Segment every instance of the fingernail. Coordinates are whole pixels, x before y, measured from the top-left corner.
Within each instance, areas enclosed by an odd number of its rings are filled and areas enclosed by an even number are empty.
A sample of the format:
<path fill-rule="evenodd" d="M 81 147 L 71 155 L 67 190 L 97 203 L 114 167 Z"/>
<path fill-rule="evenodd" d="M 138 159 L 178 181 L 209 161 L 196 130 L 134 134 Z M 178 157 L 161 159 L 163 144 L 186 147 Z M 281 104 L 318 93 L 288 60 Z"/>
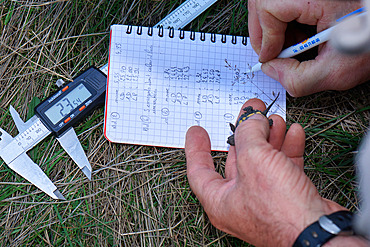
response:
<path fill-rule="evenodd" d="M 261 57 L 262 52 L 261 54 L 261 51 L 259 55 L 258 61 L 261 63 L 267 62 L 264 58 L 263 54 Z"/>
<path fill-rule="evenodd" d="M 277 71 L 270 65 L 265 63 L 264 65 L 263 63 L 261 69 L 263 73 L 275 80 L 278 81 L 279 81 L 279 77 Z"/>
<path fill-rule="evenodd" d="M 257 54 L 259 54 L 259 58 L 258 59 L 260 63 L 268 62 L 265 60 L 266 55 L 263 53 L 265 52 L 264 47 L 264 42 L 262 41 L 260 52 Z"/>

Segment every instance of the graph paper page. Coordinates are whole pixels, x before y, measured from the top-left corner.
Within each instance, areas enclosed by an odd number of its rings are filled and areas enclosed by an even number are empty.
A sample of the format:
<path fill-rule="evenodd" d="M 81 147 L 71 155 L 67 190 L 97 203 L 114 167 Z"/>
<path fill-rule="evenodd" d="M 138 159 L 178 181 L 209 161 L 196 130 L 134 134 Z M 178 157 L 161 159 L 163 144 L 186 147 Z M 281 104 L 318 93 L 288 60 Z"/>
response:
<path fill-rule="evenodd" d="M 186 130 L 193 125 L 199 125 L 206 129 L 211 139 L 212 150 L 226 151 L 229 147 L 225 140 L 232 134 L 229 123 L 235 123 L 243 103 L 251 98 L 259 98 L 269 105 L 278 93 L 281 95 L 269 113 L 280 114 L 285 120 L 286 104 L 286 94 L 282 86 L 276 81 L 259 72 L 253 74 L 249 73 L 251 66 L 258 62 L 258 58 L 251 46 L 248 38 L 213 34 L 208 34 L 175 30 L 119 25 L 112 25 L 111 30 L 110 50 L 104 133 L 107 139 L 112 142 L 156 146 L 184 148 Z"/>

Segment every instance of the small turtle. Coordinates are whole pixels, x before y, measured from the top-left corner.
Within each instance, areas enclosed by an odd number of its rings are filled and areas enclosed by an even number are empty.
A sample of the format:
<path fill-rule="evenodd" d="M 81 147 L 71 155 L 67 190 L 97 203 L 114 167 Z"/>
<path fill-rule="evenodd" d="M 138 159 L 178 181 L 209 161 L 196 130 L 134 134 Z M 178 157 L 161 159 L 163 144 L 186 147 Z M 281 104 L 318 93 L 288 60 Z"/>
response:
<path fill-rule="evenodd" d="M 243 109 L 244 113 L 240 116 L 236 123 L 236 126 L 231 123 L 230 124 L 231 131 L 234 133 L 239 124 L 240 124 L 248 119 L 252 116 L 256 114 L 260 114 L 266 116 L 266 115 L 278 98 L 280 94 L 281 93 L 279 93 L 272 103 L 263 111 L 253 109 L 253 107 L 251 106 L 249 106 Z M 233 133 L 232 135 L 228 137 L 227 142 L 229 144 L 232 146 L 235 146 L 235 142 L 234 135 Z M 273 123 L 273 119 L 269 119 L 269 124 L 271 127 Z"/>

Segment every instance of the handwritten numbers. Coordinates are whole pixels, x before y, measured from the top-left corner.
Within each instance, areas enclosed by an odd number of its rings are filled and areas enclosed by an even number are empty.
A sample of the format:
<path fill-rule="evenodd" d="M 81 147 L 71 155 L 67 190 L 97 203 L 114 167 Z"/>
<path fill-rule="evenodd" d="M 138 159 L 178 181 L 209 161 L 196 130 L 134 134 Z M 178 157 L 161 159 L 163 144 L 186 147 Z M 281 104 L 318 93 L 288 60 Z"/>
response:
<path fill-rule="evenodd" d="M 200 106 L 200 104 L 208 103 L 213 105 L 214 104 L 220 104 L 220 97 L 216 95 L 212 94 L 198 94 L 197 98 L 197 102 Z"/>
<path fill-rule="evenodd" d="M 164 77 L 165 79 L 183 81 L 189 81 L 190 77 L 190 67 L 188 66 L 184 66 L 186 67 L 174 67 L 166 68 L 164 71 Z"/>
<path fill-rule="evenodd" d="M 221 81 L 221 74 L 220 70 L 214 69 L 202 69 L 201 71 L 196 73 L 196 81 L 197 83 L 206 84 L 210 83 L 213 84 L 217 83 L 218 85 Z"/>
<path fill-rule="evenodd" d="M 118 70 L 116 70 L 113 74 L 113 82 L 116 83 L 124 83 L 129 82 L 127 83 L 134 82 L 138 82 L 139 80 L 140 72 L 138 67 L 124 66 L 123 66 Z"/>

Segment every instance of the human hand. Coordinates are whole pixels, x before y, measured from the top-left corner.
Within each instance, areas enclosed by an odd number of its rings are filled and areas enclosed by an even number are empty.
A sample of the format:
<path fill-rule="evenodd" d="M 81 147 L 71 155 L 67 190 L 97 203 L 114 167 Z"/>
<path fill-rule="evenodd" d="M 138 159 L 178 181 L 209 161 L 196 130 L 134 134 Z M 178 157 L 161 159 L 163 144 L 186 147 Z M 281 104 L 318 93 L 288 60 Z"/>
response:
<path fill-rule="evenodd" d="M 337 51 L 327 42 L 319 46 L 319 52 L 315 59 L 301 62 L 293 58 L 275 59 L 284 47 L 293 44 L 291 40 L 295 36 L 295 42 L 299 42 L 309 37 L 302 36 L 295 29 L 292 33 L 287 30 L 288 24 L 294 21 L 302 24 L 311 25 L 316 25 L 317 32 L 327 29 L 336 19 L 361 7 L 361 2 L 357 1 L 317 1 L 295 0 L 283 0 L 279 1 L 271 0 L 248 0 L 248 21 L 249 33 L 252 47 L 259 55 L 259 60 L 263 63 L 262 70 L 264 73 L 280 82 L 289 93 L 291 95 L 296 97 L 306 95 L 325 90 L 345 90 L 353 87 L 370 79 L 370 65 L 368 62 L 370 58 L 370 54 L 365 54 L 354 56 L 341 54 Z M 296 36 L 300 36 L 299 40 Z"/>
<path fill-rule="evenodd" d="M 320 216 L 344 209 L 336 203 L 322 198 L 313 184 L 305 174 L 303 170 L 303 159 L 305 136 L 303 129 L 299 124 L 293 124 L 286 134 L 286 125 L 283 119 L 275 114 L 271 116 L 274 122 L 270 128 L 267 119 L 263 116 L 257 114 L 239 125 L 235 132 L 235 146 L 230 147 L 225 167 L 225 179 L 215 171 L 210 148 L 210 141 L 208 135 L 204 129 L 198 126 L 190 128 L 187 133 L 185 147 L 187 163 L 187 175 L 191 188 L 203 206 L 212 224 L 219 229 L 257 246 L 291 246 L 301 231 L 310 224 L 317 220 Z M 242 108 L 250 105 L 255 109 L 264 110 L 265 106 L 262 101 L 254 99 L 248 101 Z"/>

